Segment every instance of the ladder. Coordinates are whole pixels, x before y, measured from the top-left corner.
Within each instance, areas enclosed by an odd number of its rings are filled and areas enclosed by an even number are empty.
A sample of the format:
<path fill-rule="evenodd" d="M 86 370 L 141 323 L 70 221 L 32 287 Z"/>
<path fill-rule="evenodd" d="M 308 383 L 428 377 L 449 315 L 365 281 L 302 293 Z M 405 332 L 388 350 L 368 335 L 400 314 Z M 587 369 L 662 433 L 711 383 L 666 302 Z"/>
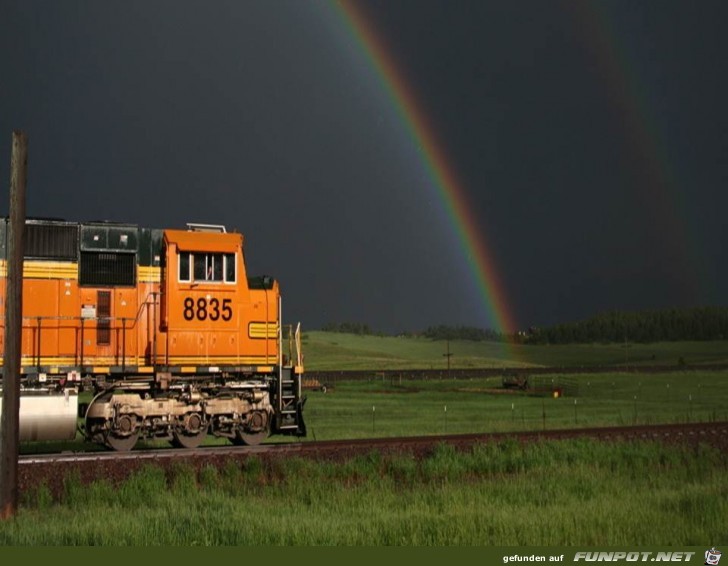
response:
<path fill-rule="evenodd" d="M 280 367 L 277 389 L 277 397 L 275 406 L 276 410 L 276 429 L 283 434 L 289 434 L 297 436 L 306 436 L 306 430 L 302 412 L 305 401 L 301 394 L 301 375 L 295 374 L 293 368 L 289 367 Z"/>
<path fill-rule="evenodd" d="M 275 412 L 275 430 L 281 434 L 300 436 L 306 436 L 306 429 L 303 417 L 303 409 L 306 399 L 302 395 L 302 373 L 303 369 L 301 348 L 300 323 L 296 326 L 295 337 L 295 352 L 293 352 L 293 343 L 289 341 L 289 351 L 288 360 L 284 366 L 283 347 L 283 326 L 281 322 L 281 301 L 279 297 L 278 320 L 278 374 L 276 387 Z M 289 328 L 289 338 L 292 334 L 292 329 Z"/>

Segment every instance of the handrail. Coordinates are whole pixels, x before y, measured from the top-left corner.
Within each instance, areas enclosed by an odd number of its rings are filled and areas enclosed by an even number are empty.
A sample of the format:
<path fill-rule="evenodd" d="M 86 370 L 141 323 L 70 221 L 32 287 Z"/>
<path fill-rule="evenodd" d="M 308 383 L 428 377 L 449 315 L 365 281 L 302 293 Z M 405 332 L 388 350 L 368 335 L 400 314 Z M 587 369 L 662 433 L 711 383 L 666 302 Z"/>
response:
<path fill-rule="evenodd" d="M 283 409 L 283 358 L 283 336 L 282 313 L 282 301 L 280 295 L 278 298 L 278 365 L 277 402 L 277 412 L 280 416 L 280 413 Z"/>
<path fill-rule="evenodd" d="M 96 316 L 92 317 L 84 316 L 27 316 L 21 317 L 21 331 L 25 329 L 35 330 L 35 365 L 39 373 L 41 368 L 41 357 L 43 321 L 73 321 L 80 322 L 79 326 L 69 324 L 68 330 L 80 327 L 80 349 L 77 342 L 76 352 L 79 356 L 79 365 L 84 366 L 84 355 L 85 325 L 86 321 L 109 322 L 110 333 L 115 330 L 118 338 L 118 330 L 122 329 L 122 345 L 121 350 L 122 364 L 122 370 L 126 369 L 126 333 L 127 329 L 131 330 L 135 328 L 141 317 L 143 309 L 150 305 L 154 306 L 153 339 L 154 347 L 152 364 L 156 366 L 156 317 L 157 293 L 153 291 L 148 293 L 141 303 L 134 317 L 128 317 Z M 60 324 L 52 328 L 45 327 L 50 330 L 62 330 Z M 0 329 L 4 330 L 4 319 L 0 324 Z M 132 321 L 132 325 L 127 328 L 127 321 Z M 152 297 L 152 303 L 148 300 Z M 113 324 L 118 322 L 122 324 Z"/>
<path fill-rule="evenodd" d="M 301 338 L 301 334 L 300 330 L 301 328 L 301 324 L 299 321 L 296 326 L 295 337 L 296 344 L 297 364 L 299 367 L 303 365 L 302 362 L 302 353 Z"/>

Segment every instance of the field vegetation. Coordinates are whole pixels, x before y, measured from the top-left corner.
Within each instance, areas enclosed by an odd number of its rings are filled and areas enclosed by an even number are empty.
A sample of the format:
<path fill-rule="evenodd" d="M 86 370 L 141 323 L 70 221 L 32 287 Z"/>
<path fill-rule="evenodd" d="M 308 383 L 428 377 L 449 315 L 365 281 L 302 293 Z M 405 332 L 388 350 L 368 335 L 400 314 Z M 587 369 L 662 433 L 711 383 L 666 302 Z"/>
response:
<path fill-rule="evenodd" d="M 508 441 L 461 453 L 434 442 L 432 455 L 421 460 L 375 453 L 341 462 L 315 462 L 297 459 L 267 463 L 253 457 L 224 469 L 204 468 L 198 473 L 181 464 L 171 474 L 150 466 L 118 487 L 102 479 L 87 487 L 75 477 L 66 478 L 64 494 L 56 500 L 45 487 L 22 494 L 21 510 L 14 521 L 0 523 L 0 545 L 669 545 L 727 544 L 728 532 L 719 518 L 728 513 L 728 456 L 706 445 L 686 447 L 644 442 L 611 444 L 594 441 L 565 441 L 523 445 Z M 535 376 L 530 391 L 505 390 L 501 378 L 413 380 L 406 373 L 383 376 L 381 369 L 422 368 L 425 361 L 443 368 L 445 343 L 431 340 L 309 332 L 305 339 L 306 368 L 371 369 L 371 378 L 357 381 L 334 380 L 325 391 L 309 390 L 305 412 L 310 440 L 511 431 L 653 423 L 728 420 L 728 370 L 709 370 L 704 365 L 728 360 L 728 349 L 723 342 L 671 343 L 629 346 L 630 363 L 610 373 L 551 374 Z M 532 365 L 619 365 L 626 352 L 617 345 L 523 346 Z M 452 367 L 479 367 L 485 359 L 508 368 L 509 354 L 502 344 L 450 341 Z M 641 357 L 651 364 L 672 364 L 674 372 L 638 373 L 629 369 Z M 23 451 L 59 449 L 59 445 L 24 445 Z M 80 442 L 63 447 L 77 450 Z"/>
<path fill-rule="evenodd" d="M 449 359 L 451 368 L 491 368 L 559 366 L 575 367 L 612 366 L 628 367 L 654 365 L 682 366 L 728 363 L 728 340 L 639 343 L 634 342 L 570 344 L 513 344 L 499 341 L 435 340 L 426 337 L 361 335 L 335 332 L 309 331 L 302 336 L 306 370 L 348 370 L 445 369 Z"/>
<path fill-rule="evenodd" d="M 383 456 L 377 453 L 342 462 L 316 462 L 297 459 L 264 463 L 253 456 L 246 464 L 222 469 L 205 468 L 198 474 L 183 465 L 169 474 L 150 466 L 117 488 L 102 480 L 89 487 L 81 485 L 76 478 L 68 478 L 62 500 L 54 502 L 44 489 L 23 494 L 23 504 L 16 520 L 0 523 L 0 545 L 581 545 L 685 545 L 726 544 L 728 537 L 723 520 L 728 510 L 728 456 L 706 447 L 688 449 L 652 443 L 613 444 L 590 441 L 566 441 L 523 445 L 513 442 L 480 446 L 468 453 L 458 453 L 447 447 L 436 445 L 431 456 L 418 461 L 405 456 Z"/>
<path fill-rule="evenodd" d="M 329 383 L 326 393 L 310 391 L 306 406 L 306 418 L 311 439 L 324 440 L 343 438 L 500 432 L 686 422 L 706 422 L 728 420 L 728 371 L 705 371 L 696 370 L 654 374 L 618 373 L 538 376 L 530 381 L 540 389 L 521 391 L 504 389 L 501 378 L 416 380 L 373 376 L 369 381 L 341 381 Z"/>

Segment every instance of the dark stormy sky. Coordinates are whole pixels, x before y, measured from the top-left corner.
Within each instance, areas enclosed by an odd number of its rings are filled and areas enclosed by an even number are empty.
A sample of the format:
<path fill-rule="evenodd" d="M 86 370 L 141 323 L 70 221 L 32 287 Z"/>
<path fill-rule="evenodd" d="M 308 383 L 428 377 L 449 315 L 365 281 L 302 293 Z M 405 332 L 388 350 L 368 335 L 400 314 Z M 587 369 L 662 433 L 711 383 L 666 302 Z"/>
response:
<path fill-rule="evenodd" d="M 7 213 L 11 131 L 22 128 L 29 137 L 27 214 L 77 220 L 103 219 L 156 227 L 184 227 L 186 222 L 220 223 L 245 233 L 250 273 L 275 275 L 283 285 L 285 318 L 313 329 L 327 322 L 357 321 L 385 331 L 418 330 L 437 323 L 494 327 L 456 233 L 408 128 L 376 69 L 339 9 L 324 1 L 285 0 L 128 2 L 0 0 L 0 147 L 1 209 Z M 417 102 L 469 202 L 506 294 L 504 308 L 522 328 L 584 318 L 608 309 L 642 309 L 726 304 L 726 205 L 728 190 L 727 34 L 728 4 L 723 0 L 574 0 L 385 0 L 357 4 Z"/>

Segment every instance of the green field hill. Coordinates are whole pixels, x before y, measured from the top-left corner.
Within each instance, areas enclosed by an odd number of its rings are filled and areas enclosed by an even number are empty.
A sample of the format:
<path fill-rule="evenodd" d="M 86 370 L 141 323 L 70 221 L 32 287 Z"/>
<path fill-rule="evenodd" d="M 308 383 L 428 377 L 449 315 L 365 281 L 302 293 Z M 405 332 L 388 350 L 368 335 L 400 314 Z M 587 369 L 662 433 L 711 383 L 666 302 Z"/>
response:
<path fill-rule="evenodd" d="M 559 366 L 569 367 L 607 365 L 611 366 L 680 365 L 686 366 L 728 363 L 728 340 L 642 343 L 610 343 L 545 345 L 529 344 L 508 344 L 496 341 L 434 340 L 425 337 L 360 335 L 315 330 L 303 333 L 302 344 L 306 369 L 311 371 L 334 370 L 350 370 L 447 369 L 449 352 L 450 368 L 481 368 L 500 367 L 505 368 Z"/>

